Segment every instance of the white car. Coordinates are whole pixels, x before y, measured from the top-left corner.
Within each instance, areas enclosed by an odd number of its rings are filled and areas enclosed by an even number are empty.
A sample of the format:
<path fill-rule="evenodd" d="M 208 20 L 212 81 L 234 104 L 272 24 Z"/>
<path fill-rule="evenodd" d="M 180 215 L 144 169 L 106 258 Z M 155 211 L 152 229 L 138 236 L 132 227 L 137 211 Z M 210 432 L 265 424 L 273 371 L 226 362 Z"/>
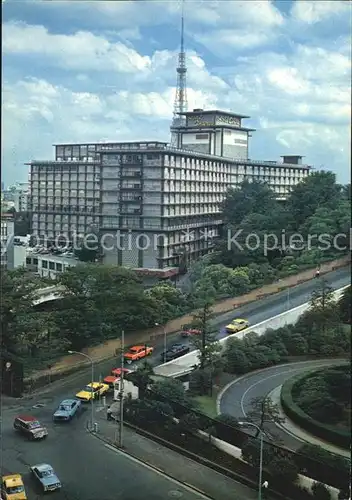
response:
<path fill-rule="evenodd" d="M 36 480 L 40 483 L 42 487 L 44 492 L 59 490 L 61 489 L 61 483 L 53 469 L 49 464 L 36 464 L 38 465 L 31 466 L 30 469 L 32 473 Z"/>

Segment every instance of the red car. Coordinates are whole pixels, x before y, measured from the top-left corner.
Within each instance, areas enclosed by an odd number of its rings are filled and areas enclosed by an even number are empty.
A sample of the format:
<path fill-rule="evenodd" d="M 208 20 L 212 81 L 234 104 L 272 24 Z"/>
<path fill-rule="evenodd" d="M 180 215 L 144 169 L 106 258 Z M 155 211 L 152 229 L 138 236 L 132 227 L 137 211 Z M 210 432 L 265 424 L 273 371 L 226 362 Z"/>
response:
<path fill-rule="evenodd" d="M 121 376 L 122 368 L 114 368 L 113 370 L 112 368 L 111 374 L 105 377 L 104 379 L 104 383 L 108 384 L 111 387 L 113 387 L 115 381 L 119 379 Z M 123 369 L 124 374 L 130 373 L 132 371 L 124 368 Z"/>
<path fill-rule="evenodd" d="M 184 325 L 182 330 L 181 332 L 181 336 L 184 337 L 189 337 L 195 335 L 201 335 L 202 331 L 198 329 L 194 328 L 190 325 Z"/>

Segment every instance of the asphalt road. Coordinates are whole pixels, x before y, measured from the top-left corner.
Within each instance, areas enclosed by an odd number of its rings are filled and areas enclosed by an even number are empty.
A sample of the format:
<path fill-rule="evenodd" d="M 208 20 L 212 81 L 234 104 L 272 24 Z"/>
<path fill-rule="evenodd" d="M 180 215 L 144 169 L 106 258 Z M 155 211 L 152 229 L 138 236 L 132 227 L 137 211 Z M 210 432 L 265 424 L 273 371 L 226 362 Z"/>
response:
<path fill-rule="evenodd" d="M 254 398 L 265 398 L 271 392 L 291 377 L 308 370 L 335 364 L 341 364 L 342 360 L 321 360 L 317 361 L 310 361 L 281 365 L 250 373 L 230 383 L 224 391 L 221 397 L 220 404 L 220 412 L 232 415 L 239 420 L 245 420 L 252 407 L 251 403 Z M 287 447 L 295 451 L 302 446 L 303 442 L 292 435 L 287 433 L 283 429 L 272 422 L 265 422 L 265 429 L 268 436 L 272 436 L 276 443 L 281 443 Z M 248 429 L 248 434 L 253 434 L 252 430 Z"/>
<path fill-rule="evenodd" d="M 43 498 L 28 476 L 28 467 L 39 462 L 47 462 L 53 466 L 64 486 L 61 493 L 53 493 L 52 497 L 67 500 L 96 500 L 126 500 L 179 498 L 190 500 L 201 498 L 199 494 L 173 483 L 168 479 L 131 461 L 124 456 L 106 448 L 103 443 L 86 434 L 85 425 L 89 415 L 89 409 L 68 425 L 57 425 L 52 423 L 52 414 L 62 399 L 72 396 L 90 380 L 90 368 L 56 382 L 25 399 L 6 406 L 2 412 L 1 447 L 2 473 L 15 472 L 23 473 L 30 500 Z M 246 317 L 253 325 L 306 302 L 315 286 L 316 282 L 307 282 L 290 289 L 290 302 L 286 291 L 243 307 L 215 319 L 213 324 L 219 328 L 219 336 L 223 336 L 223 327 L 234 317 Z M 42 422 L 48 426 L 49 432 L 48 440 L 42 442 L 29 442 L 13 431 L 12 424 L 15 415 L 28 412 L 39 417 Z M 349 283 L 349 272 L 346 268 L 329 274 L 326 278 L 331 286 L 337 289 Z M 104 362 L 96 366 L 95 373 L 104 377 L 112 368 L 120 365 L 118 360 Z M 160 355 L 163 349 L 163 339 L 160 339 L 150 360 L 155 365 L 160 364 Z M 168 345 L 180 340 L 179 334 L 168 336 Z M 38 403 L 43 406 L 37 408 L 32 407 Z M 276 385 L 281 385 L 278 377 Z"/>
<path fill-rule="evenodd" d="M 28 473 L 29 466 L 43 461 L 52 465 L 63 485 L 62 491 L 50 494 L 51 498 L 59 500 L 144 500 L 148 499 L 163 500 L 170 498 L 182 498 L 182 500 L 199 500 L 206 497 L 185 486 L 171 480 L 166 476 L 152 470 L 129 458 L 87 433 L 85 426 L 88 410 L 68 424 L 53 424 L 51 418 L 55 406 L 53 402 L 38 409 L 33 409 L 30 404 L 25 405 L 23 411 L 39 417 L 41 422 L 47 426 L 50 435 L 45 441 L 32 442 L 15 432 L 12 427 L 13 417 L 18 412 L 12 411 L 3 411 L 2 420 L 1 449 L 2 457 L 2 474 L 18 472 L 23 476 L 29 500 L 44 498 L 44 495 Z"/>

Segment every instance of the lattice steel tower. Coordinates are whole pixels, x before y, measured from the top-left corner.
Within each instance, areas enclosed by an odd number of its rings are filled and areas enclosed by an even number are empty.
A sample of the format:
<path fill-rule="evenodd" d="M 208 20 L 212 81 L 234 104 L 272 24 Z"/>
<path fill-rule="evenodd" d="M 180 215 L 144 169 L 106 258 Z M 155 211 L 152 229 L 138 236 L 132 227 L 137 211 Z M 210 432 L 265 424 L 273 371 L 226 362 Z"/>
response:
<path fill-rule="evenodd" d="M 181 126 L 185 121 L 185 117 L 179 115 L 178 113 L 182 113 L 188 111 L 187 95 L 186 76 L 187 72 L 186 61 L 186 57 L 184 45 L 184 0 L 182 0 L 181 34 L 181 38 L 180 51 L 178 56 L 177 77 L 176 91 L 174 105 L 174 111 L 172 123 L 171 128 L 174 127 Z M 177 143 L 177 134 L 171 130 L 171 144 L 175 146 Z"/>

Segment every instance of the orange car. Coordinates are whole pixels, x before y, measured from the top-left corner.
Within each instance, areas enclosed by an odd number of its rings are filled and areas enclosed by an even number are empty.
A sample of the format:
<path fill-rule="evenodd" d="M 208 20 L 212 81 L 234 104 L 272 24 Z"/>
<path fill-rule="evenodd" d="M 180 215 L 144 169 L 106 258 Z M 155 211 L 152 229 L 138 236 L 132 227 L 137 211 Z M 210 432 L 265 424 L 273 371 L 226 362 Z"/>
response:
<path fill-rule="evenodd" d="M 104 379 L 104 383 L 108 384 L 111 388 L 112 387 L 114 386 L 114 382 L 120 379 L 122 370 L 123 370 L 124 374 L 130 373 L 132 371 L 124 368 L 114 368 L 113 370 L 112 368 L 111 374 L 105 377 Z"/>
<path fill-rule="evenodd" d="M 124 355 L 124 358 L 127 363 L 127 364 L 131 364 L 132 362 L 137 361 L 149 355 L 151 355 L 154 349 L 153 347 L 149 347 L 145 345 L 137 345 L 139 346 L 134 346 L 129 349 Z"/>

